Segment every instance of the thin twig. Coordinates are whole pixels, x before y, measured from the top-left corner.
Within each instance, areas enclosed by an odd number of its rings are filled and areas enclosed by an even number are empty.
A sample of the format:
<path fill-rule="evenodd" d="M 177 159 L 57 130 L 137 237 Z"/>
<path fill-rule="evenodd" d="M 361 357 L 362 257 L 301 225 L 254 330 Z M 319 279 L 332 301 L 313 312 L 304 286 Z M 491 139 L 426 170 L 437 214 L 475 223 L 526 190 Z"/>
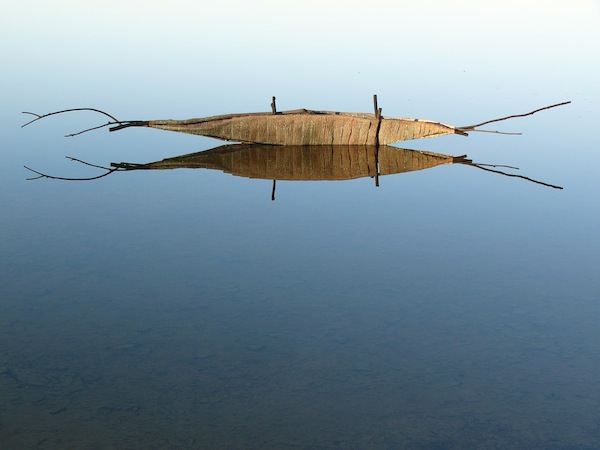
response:
<path fill-rule="evenodd" d="M 106 127 L 106 126 L 117 125 L 122 127 L 131 126 L 130 123 L 132 122 L 126 122 L 120 121 L 111 115 L 103 111 L 93 108 L 74 108 L 50 113 L 42 115 L 36 113 L 30 112 L 23 112 L 23 114 L 27 114 L 35 116 L 36 118 L 28 122 L 22 126 L 22 128 L 36 121 L 50 116 L 69 112 L 90 111 L 99 113 L 108 117 L 112 119 L 113 121 L 99 126 L 93 127 L 74 133 L 66 135 L 65 137 L 72 137 L 77 136 L 90 131 Z"/>
<path fill-rule="evenodd" d="M 108 126 L 123 123 L 121 122 L 106 122 L 108 123 L 102 125 L 86 129 L 79 132 L 66 135 L 64 136 L 67 137 L 72 137 L 77 136 L 81 134 Z"/>
<path fill-rule="evenodd" d="M 524 133 L 518 132 L 505 132 L 493 130 L 483 130 L 464 128 L 458 128 L 462 131 L 474 131 L 478 132 L 489 133 L 507 135 L 521 135 Z"/>
<path fill-rule="evenodd" d="M 21 126 L 22 128 L 30 124 L 39 120 L 50 116 L 69 112 L 84 111 L 90 111 L 99 113 L 108 117 L 116 123 L 120 123 L 122 122 L 111 115 L 103 111 L 93 108 L 75 108 L 71 109 L 68 109 L 40 115 L 36 113 L 30 112 L 24 112 L 22 113 L 35 116 L 36 118 L 27 123 Z"/>
<path fill-rule="evenodd" d="M 541 111 L 572 103 L 568 101 L 548 106 L 540 108 L 530 112 L 522 114 L 512 115 L 504 117 L 497 119 L 490 120 L 474 125 L 463 127 L 457 127 L 461 130 L 466 131 L 481 131 L 479 130 L 475 130 L 477 127 L 491 123 L 507 120 L 513 118 L 523 117 L 531 115 Z"/>

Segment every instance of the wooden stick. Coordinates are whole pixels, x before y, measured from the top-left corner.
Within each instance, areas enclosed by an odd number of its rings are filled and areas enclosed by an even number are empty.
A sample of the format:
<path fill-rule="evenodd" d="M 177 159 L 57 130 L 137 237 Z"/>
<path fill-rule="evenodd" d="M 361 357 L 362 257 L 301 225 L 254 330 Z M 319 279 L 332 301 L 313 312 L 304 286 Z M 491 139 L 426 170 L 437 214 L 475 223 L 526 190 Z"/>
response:
<path fill-rule="evenodd" d="M 485 131 L 483 130 L 475 130 L 475 128 L 491 123 L 507 120 L 513 118 L 523 117 L 531 115 L 541 111 L 572 103 L 569 101 L 548 106 L 537 109 L 528 113 L 512 115 L 496 119 L 485 121 L 478 124 L 464 127 L 456 127 L 463 131 Z M 500 132 L 488 131 L 494 133 L 498 133 Z"/>
<path fill-rule="evenodd" d="M 22 113 L 35 116 L 36 118 L 27 123 L 21 126 L 22 128 L 30 124 L 39 120 L 50 116 L 69 112 L 80 111 L 91 111 L 99 113 L 104 115 L 112 119 L 116 123 L 122 123 L 111 115 L 103 111 L 93 108 L 75 108 L 63 110 L 41 115 L 31 112 L 24 112 Z"/>
<path fill-rule="evenodd" d="M 374 113 L 377 119 L 378 110 L 378 107 L 377 94 L 373 95 L 374 107 Z"/>

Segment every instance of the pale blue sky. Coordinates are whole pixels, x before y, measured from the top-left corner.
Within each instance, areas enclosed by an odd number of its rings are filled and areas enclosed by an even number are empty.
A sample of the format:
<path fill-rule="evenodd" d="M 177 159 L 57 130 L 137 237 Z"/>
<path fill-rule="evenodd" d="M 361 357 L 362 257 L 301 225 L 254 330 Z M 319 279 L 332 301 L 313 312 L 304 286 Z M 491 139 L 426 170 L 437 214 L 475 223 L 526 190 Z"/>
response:
<path fill-rule="evenodd" d="M 600 41 L 600 8 L 597 1 L 529 1 L 507 0 L 491 2 L 461 1 L 322 1 L 306 0 L 295 2 L 267 1 L 107 1 L 99 3 L 68 1 L 38 1 L 11 2 L 2 8 L 2 53 L 11 63 L 7 76 L 33 70 L 52 76 L 48 71 L 75 70 L 74 75 L 121 70 L 131 76 L 156 78 L 194 70 L 222 77 L 232 70 L 240 71 L 229 79 L 263 77 L 311 81 L 311 72 L 325 77 L 335 70 L 355 71 L 374 77 L 384 69 L 435 70 L 444 65 L 449 76 L 459 69 L 487 70 L 503 77 L 515 70 L 567 72 L 573 64 L 598 70 L 597 48 Z"/>
<path fill-rule="evenodd" d="M 360 111 L 369 111 L 373 92 L 379 94 L 385 115 L 429 118 L 451 123 L 469 123 L 480 118 L 471 112 L 485 106 L 491 115 L 572 99 L 584 115 L 596 113 L 600 74 L 600 9 L 598 1 L 531 1 L 509 0 L 487 2 L 471 1 L 296 1 L 125 1 L 110 0 L 99 3 L 61 0 L 51 2 L 35 0 L 7 4 L 0 19 L 0 50 L 4 64 L 0 75 L 5 104 L 12 109 L 53 109 L 78 105 L 95 105 L 137 116 L 141 110 L 177 118 L 237 111 L 269 110 L 270 95 L 277 95 L 280 109 L 308 108 Z"/>

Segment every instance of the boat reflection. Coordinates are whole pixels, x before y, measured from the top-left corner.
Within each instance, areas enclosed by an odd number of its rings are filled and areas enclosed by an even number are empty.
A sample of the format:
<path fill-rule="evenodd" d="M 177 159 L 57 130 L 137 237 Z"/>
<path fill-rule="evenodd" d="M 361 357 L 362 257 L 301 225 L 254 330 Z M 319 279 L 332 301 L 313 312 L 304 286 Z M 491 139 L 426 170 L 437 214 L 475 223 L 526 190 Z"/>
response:
<path fill-rule="evenodd" d="M 306 181 L 337 180 L 347 180 L 365 177 L 375 177 L 430 168 L 442 164 L 449 164 L 463 160 L 463 158 L 422 151 L 400 149 L 395 147 L 386 146 L 285 146 L 246 144 L 233 144 L 221 146 L 201 152 L 179 156 L 145 164 L 114 163 L 110 166 L 124 170 L 195 168 L 214 169 L 237 176 L 249 178 Z"/>
<path fill-rule="evenodd" d="M 252 144 L 230 144 L 203 151 L 164 159 L 159 161 L 140 164 L 127 162 L 111 163 L 111 167 L 102 167 L 73 158 L 69 159 L 107 171 L 100 175 L 87 178 L 64 178 L 49 175 L 30 169 L 39 176 L 31 179 L 46 178 L 69 180 L 91 180 L 101 178 L 116 172 L 140 170 L 160 170 L 184 168 L 217 170 L 237 176 L 249 178 L 273 180 L 272 198 L 274 199 L 276 180 L 299 181 L 347 180 L 368 177 L 373 178 L 377 187 L 381 176 L 422 170 L 445 164 L 460 164 L 467 165 L 491 172 L 522 179 L 545 186 L 557 189 L 563 188 L 499 169 L 517 169 L 513 167 L 473 163 L 466 155 L 453 156 L 418 150 L 403 149 L 391 146 L 287 146 Z"/>
<path fill-rule="evenodd" d="M 111 163 L 112 170 L 126 171 L 133 170 L 159 170 L 183 168 L 220 170 L 239 177 L 273 180 L 273 201 L 276 180 L 298 181 L 347 180 L 368 177 L 375 178 L 375 185 L 379 186 L 379 176 L 422 170 L 445 164 L 464 164 L 488 171 L 512 177 L 516 177 L 552 188 L 563 189 L 560 187 L 534 180 L 524 176 L 503 172 L 495 168 L 517 169 L 513 167 L 473 163 L 466 155 L 452 156 L 425 151 L 405 149 L 389 146 L 286 146 L 247 144 L 232 144 L 217 147 L 206 151 L 178 156 L 144 164 L 123 163 Z"/>

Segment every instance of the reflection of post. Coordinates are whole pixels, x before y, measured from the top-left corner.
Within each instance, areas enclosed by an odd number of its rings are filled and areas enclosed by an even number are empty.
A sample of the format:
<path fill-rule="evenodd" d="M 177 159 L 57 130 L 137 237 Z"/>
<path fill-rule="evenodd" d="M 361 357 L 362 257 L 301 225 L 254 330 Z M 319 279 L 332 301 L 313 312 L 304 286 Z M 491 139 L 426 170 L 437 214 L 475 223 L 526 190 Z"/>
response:
<path fill-rule="evenodd" d="M 271 200 L 274 201 L 275 201 L 275 196 L 276 184 L 276 180 L 273 180 L 272 189 L 272 193 Z"/>
<path fill-rule="evenodd" d="M 376 146 L 375 151 L 375 169 L 376 167 L 375 183 L 376 187 L 379 187 L 379 174 L 380 170 L 378 158 L 379 152 L 379 146 Z"/>

